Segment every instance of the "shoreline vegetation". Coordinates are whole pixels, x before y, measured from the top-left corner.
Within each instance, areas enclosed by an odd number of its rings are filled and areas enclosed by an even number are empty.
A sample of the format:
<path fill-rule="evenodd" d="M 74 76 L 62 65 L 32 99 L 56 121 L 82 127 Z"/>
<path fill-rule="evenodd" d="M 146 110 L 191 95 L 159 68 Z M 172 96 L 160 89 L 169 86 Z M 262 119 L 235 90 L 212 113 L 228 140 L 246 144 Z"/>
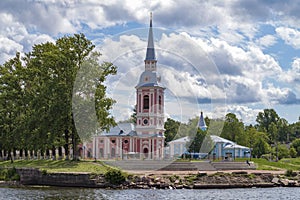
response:
<path fill-rule="evenodd" d="M 106 165 L 100 161 L 84 161 L 44 160 L 19 160 L 12 163 L 9 161 L 0 161 L 0 187 L 20 187 L 34 185 L 56 186 L 69 187 L 84 187 L 114 189 L 191 189 L 241 188 L 264 187 L 300 187 L 300 158 L 295 159 L 284 159 L 277 162 L 272 162 L 262 159 L 253 159 L 257 166 L 257 170 L 209 171 L 211 172 L 201 171 L 190 172 L 176 171 L 171 172 L 155 171 L 146 173 L 142 171 L 128 172 Z"/>

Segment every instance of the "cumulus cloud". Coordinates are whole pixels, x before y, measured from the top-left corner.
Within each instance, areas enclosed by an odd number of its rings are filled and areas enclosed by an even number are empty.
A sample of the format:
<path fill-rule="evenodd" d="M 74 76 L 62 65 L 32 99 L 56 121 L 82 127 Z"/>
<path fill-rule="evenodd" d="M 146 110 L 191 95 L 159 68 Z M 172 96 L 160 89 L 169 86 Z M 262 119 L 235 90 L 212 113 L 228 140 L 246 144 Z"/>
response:
<path fill-rule="evenodd" d="M 238 119 L 242 121 L 246 124 L 255 124 L 256 117 L 260 111 L 261 113 L 262 111 L 262 109 L 260 109 L 252 108 L 246 105 L 239 105 L 233 104 L 235 105 L 228 105 L 227 109 L 228 109 L 227 111 L 235 114 Z"/>
<path fill-rule="evenodd" d="M 284 40 L 286 44 L 290 45 L 294 48 L 296 49 L 300 49 L 300 31 L 298 31 L 298 30 L 286 27 L 279 27 L 277 28 L 276 29 L 276 33 Z"/>
<path fill-rule="evenodd" d="M 146 2 L 135 0 L 107 0 L 99 1 L 95 0 L 81 1 L 21 1 L 13 0 L 11 1 L 0 1 L 0 64 L 15 55 L 16 51 L 29 51 L 33 44 L 50 41 L 62 35 L 82 32 L 91 36 L 90 40 L 99 41 L 99 35 L 105 38 L 97 48 L 103 55 L 101 61 L 110 61 L 118 66 L 118 75 L 110 78 L 107 84 L 112 88 L 110 92 L 120 102 L 117 115 L 124 117 L 130 113 L 131 105 L 134 101 L 134 87 L 140 74 L 143 70 L 143 62 L 147 43 L 145 39 L 148 31 L 146 25 L 144 30 L 134 31 L 117 36 L 106 36 L 110 34 L 109 28 L 116 29 L 128 26 L 133 22 L 138 28 L 142 24 L 148 24 L 150 11 L 154 12 L 154 25 L 165 27 L 161 30 L 155 30 L 156 36 L 155 46 L 157 53 L 159 71 L 170 92 L 179 98 L 194 105 L 200 102 L 208 104 L 214 100 L 220 102 L 227 98 L 227 102 L 231 104 L 243 104 L 263 102 L 275 102 L 279 104 L 288 104 L 297 103 L 300 92 L 299 75 L 299 58 L 294 59 L 289 69 L 283 70 L 276 58 L 276 52 L 271 55 L 268 50 L 274 45 L 281 45 L 282 41 L 295 49 L 299 49 L 300 43 L 300 21 L 299 6 L 297 1 L 276 1 L 268 2 L 256 0 L 252 1 L 200 1 L 196 0 L 186 1 L 167 0 L 163 1 L 155 0 Z M 259 33 L 260 26 L 266 24 L 274 26 L 275 32 Z M 190 110 L 187 104 L 183 103 L 183 110 Z M 241 107 L 238 109 L 247 112 L 247 108 Z M 177 114 L 169 109 L 170 116 Z M 214 111 L 205 110 L 210 114 Z M 127 98 L 121 96 L 127 93 Z"/>
<path fill-rule="evenodd" d="M 266 35 L 262 37 L 261 37 L 256 40 L 256 42 L 260 47 L 265 48 L 272 46 L 277 42 L 277 38 L 273 35 Z"/>

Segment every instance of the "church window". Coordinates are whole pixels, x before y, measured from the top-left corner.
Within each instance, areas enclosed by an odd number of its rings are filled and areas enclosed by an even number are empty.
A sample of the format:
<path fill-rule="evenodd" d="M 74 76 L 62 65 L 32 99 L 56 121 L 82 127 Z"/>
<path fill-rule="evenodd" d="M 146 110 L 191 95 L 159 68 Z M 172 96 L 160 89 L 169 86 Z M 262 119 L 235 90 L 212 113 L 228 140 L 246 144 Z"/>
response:
<path fill-rule="evenodd" d="M 113 140 L 110 142 L 114 143 L 117 141 Z"/>
<path fill-rule="evenodd" d="M 159 110 L 161 110 L 162 100 L 161 96 L 159 96 Z"/>
<path fill-rule="evenodd" d="M 147 95 L 146 94 L 143 98 L 143 109 L 149 109 L 149 96 Z"/>
<path fill-rule="evenodd" d="M 127 144 L 128 142 L 128 140 L 125 140 L 124 143 Z"/>

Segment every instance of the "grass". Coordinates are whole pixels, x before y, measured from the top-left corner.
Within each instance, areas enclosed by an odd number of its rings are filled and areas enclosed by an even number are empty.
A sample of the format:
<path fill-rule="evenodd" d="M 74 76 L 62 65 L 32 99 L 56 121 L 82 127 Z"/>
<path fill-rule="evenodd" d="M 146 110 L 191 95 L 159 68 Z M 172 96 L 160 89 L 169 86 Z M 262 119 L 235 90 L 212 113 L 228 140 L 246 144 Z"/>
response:
<path fill-rule="evenodd" d="M 300 158 L 288 158 L 282 159 L 277 162 L 273 161 L 269 161 L 265 159 L 261 158 L 258 159 L 254 158 L 250 160 L 253 161 L 259 167 L 256 169 L 261 170 L 287 170 L 300 171 Z M 236 159 L 236 161 L 246 161 L 246 159 Z"/>
<path fill-rule="evenodd" d="M 38 168 L 41 170 L 45 170 L 49 173 L 62 172 L 81 172 L 90 173 L 103 174 L 107 171 L 109 167 L 105 166 L 102 162 L 96 161 L 98 162 L 90 161 L 75 161 L 55 160 L 15 160 L 13 164 L 9 161 L 1 161 L 0 164 L 0 168 L 2 167 L 6 168 L 7 167 L 11 167 L 22 168 L 20 167 L 29 168 Z"/>

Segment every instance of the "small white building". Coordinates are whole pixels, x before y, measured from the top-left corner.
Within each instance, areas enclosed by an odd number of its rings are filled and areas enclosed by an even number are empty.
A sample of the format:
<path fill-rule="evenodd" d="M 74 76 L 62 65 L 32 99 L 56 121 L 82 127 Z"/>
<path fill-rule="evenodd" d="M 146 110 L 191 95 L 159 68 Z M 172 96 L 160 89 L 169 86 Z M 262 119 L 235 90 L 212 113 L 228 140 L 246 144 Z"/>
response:
<path fill-rule="evenodd" d="M 169 158 L 177 158 L 181 156 L 183 154 L 187 152 L 187 144 L 190 140 L 188 136 L 187 136 L 169 142 L 168 145 L 168 151 L 170 152 L 166 152 L 166 155 L 169 155 Z"/>

